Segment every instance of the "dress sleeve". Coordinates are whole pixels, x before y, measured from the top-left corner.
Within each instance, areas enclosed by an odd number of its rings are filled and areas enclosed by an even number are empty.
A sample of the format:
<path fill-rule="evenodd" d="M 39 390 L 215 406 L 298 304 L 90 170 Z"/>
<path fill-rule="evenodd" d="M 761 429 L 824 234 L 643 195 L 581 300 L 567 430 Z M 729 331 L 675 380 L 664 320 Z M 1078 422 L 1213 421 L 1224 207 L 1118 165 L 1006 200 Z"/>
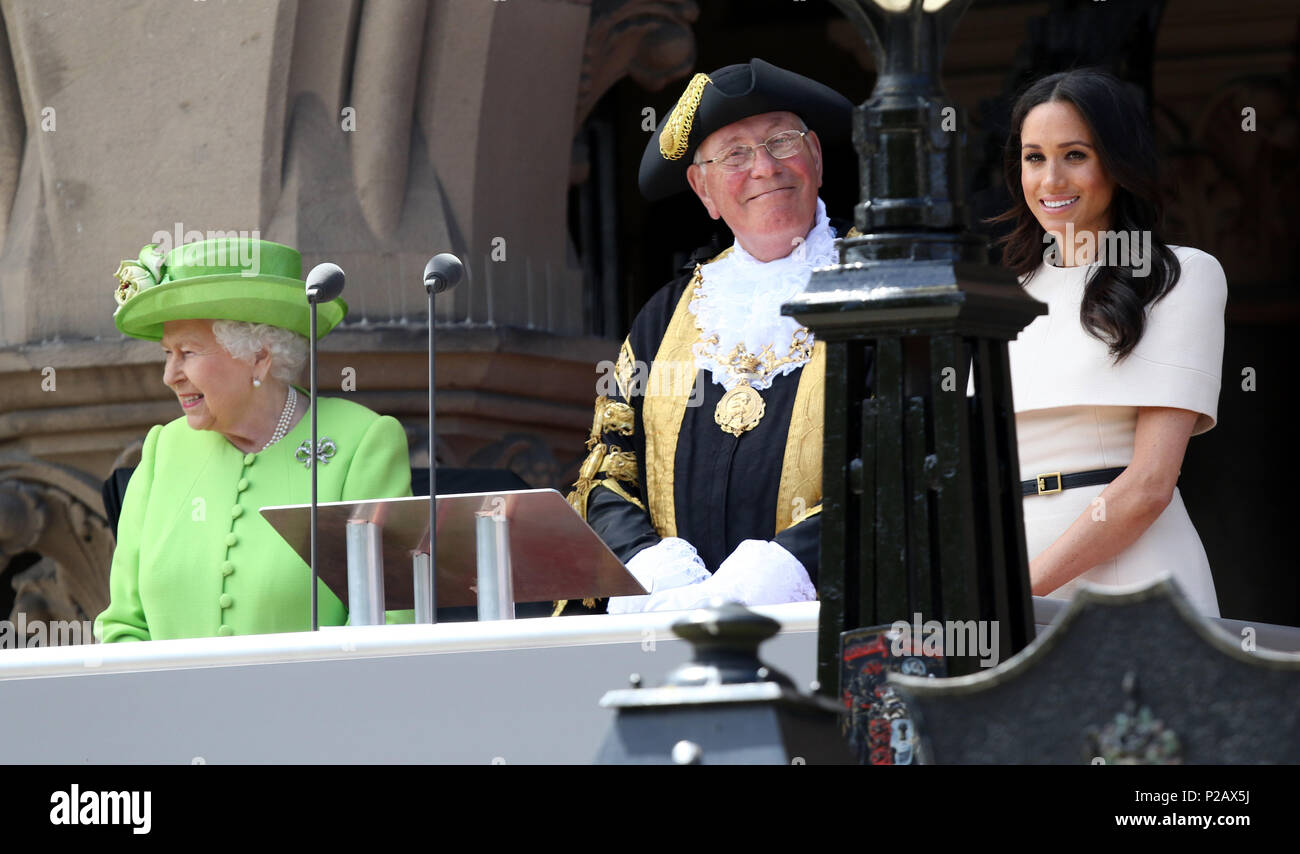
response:
<path fill-rule="evenodd" d="M 1130 355 L 1126 369 L 1142 377 L 1142 386 L 1150 391 L 1147 406 L 1163 406 L 1193 411 L 1200 414 L 1192 435 L 1205 432 L 1215 426 L 1220 389 L 1224 344 L 1224 317 L 1227 295 L 1226 277 L 1219 262 L 1208 253 L 1192 250 L 1180 259 L 1181 275 L 1173 289 L 1149 309 L 1143 336 Z"/>
<path fill-rule="evenodd" d="M 624 564 L 642 550 L 658 543 L 659 539 L 645 506 L 641 482 L 641 467 L 635 449 L 644 445 L 636 435 L 638 421 L 633 403 L 637 400 L 635 358 L 629 339 L 624 341 L 612 373 L 600 379 L 592 426 L 587 443 L 589 453 L 567 499 Z"/>
<path fill-rule="evenodd" d="M 144 534 L 145 517 L 155 471 L 155 457 L 162 426 L 155 426 L 148 433 L 142 449 L 141 461 L 130 478 L 118 524 L 117 539 L 110 570 L 110 604 L 95 620 L 94 635 L 99 643 L 151 640 L 139 589 L 140 547 Z"/>
<path fill-rule="evenodd" d="M 379 416 L 366 430 L 351 461 L 340 499 L 348 501 L 378 498 L 406 497 L 411 495 L 411 478 L 408 446 L 404 430 L 396 419 L 390 416 Z"/>

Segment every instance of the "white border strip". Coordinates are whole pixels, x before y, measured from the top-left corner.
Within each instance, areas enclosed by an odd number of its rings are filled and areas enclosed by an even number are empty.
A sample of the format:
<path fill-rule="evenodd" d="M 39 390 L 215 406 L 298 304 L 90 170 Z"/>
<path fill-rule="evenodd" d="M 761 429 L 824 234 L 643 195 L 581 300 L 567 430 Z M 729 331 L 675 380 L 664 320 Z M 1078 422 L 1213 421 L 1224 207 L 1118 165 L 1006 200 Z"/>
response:
<path fill-rule="evenodd" d="M 622 615 L 589 615 L 507 621 L 327 628 L 321 631 L 212 638 L 0 650 L 0 682 L 17 679 L 194 668 L 511 649 L 636 642 L 641 643 L 648 637 L 671 637 L 671 625 L 685 616 L 681 611 Z M 781 623 L 781 632 L 816 632 L 820 607 L 818 601 L 751 608 Z"/>

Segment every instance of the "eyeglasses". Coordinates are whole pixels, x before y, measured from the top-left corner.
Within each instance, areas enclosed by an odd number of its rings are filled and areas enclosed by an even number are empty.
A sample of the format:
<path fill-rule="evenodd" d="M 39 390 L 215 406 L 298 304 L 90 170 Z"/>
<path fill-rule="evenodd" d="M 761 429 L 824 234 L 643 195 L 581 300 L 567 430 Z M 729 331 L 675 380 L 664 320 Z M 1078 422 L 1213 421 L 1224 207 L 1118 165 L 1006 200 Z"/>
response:
<path fill-rule="evenodd" d="M 804 131 L 789 130 L 775 134 L 757 146 L 745 145 L 735 145 L 717 157 L 701 161 L 700 165 L 716 163 L 725 171 L 734 172 L 748 169 L 753 165 L 756 148 L 765 148 L 774 159 L 786 159 L 793 156 L 800 151 L 803 138 L 807 135 Z"/>

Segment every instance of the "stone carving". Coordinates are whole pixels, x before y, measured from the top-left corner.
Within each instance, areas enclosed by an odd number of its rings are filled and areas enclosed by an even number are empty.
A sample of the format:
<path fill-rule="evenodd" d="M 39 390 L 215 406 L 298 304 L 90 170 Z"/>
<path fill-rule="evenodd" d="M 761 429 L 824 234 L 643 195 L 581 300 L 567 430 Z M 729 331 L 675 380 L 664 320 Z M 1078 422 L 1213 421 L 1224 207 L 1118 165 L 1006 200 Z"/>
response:
<path fill-rule="evenodd" d="M 640 87 L 657 92 L 670 82 L 685 77 L 695 65 L 695 44 L 690 25 L 698 18 L 699 10 L 694 0 L 594 0 L 584 50 L 574 127 L 579 129 L 601 96 L 624 76 L 630 76 Z"/>
<path fill-rule="evenodd" d="M 1300 171 L 1295 165 L 1300 153 L 1300 89 L 1290 75 L 1257 75 L 1233 81 L 1213 94 L 1200 112 L 1186 121 L 1171 108 L 1159 103 L 1155 112 L 1158 141 L 1165 164 L 1164 181 L 1169 200 L 1167 218 L 1177 242 L 1203 249 L 1218 258 L 1235 286 L 1288 281 L 1291 276 L 1290 235 L 1283 206 L 1300 191 Z"/>
<path fill-rule="evenodd" d="M 308 266 L 327 256 L 348 270 L 351 323 L 423 320 L 425 301 L 417 283 L 432 248 L 462 253 L 472 272 L 490 258 L 496 295 L 494 322 L 508 324 L 545 318 L 541 326 L 579 332 L 583 319 L 563 307 L 581 303 L 581 276 L 567 253 L 566 192 L 590 5 L 542 0 L 466 3 L 443 0 L 255 4 L 143 2 L 129 6 L 54 0 L 42 4 L 5 4 L 0 37 L 0 235 L 5 263 L 0 269 L 0 345 L 115 334 L 103 295 L 108 272 L 158 231 L 253 230 L 301 249 Z M 606 46 L 615 53 L 593 62 L 588 91 L 598 98 L 624 50 L 633 73 L 648 81 L 684 60 L 661 36 L 639 43 L 640 21 L 656 21 L 647 34 L 693 14 L 693 4 L 665 2 L 609 13 Z M 485 320 L 488 307 L 467 302 L 482 291 L 462 287 L 438 302 L 442 320 Z M 129 63 L 88 47 L 143 39 L 151 48 Z M 530 269 L 540 293 L 522 300 Z M 544 298 L 558 307 L 552 314 L 531 304 Z M 520 86 L 524 78 L 545 79 L 546 87 Z"/>
<path fill-rule="evenodd" d="M 98 482 L 80 472 L 13 453 L 0 454 L 0 570 L 16 556 L 26 553 L 40 554 L 42 560 L 15 579 L 15 611 L 25 610 L 29 619 L 83 620 L 92 619 L 108 604 L 108 572 L 113 550 L 113 539 L 104 518 Z"/>
<path fill-rule="evenodd" d="M 402 423 L 407 437 L 410 461 L 413 467 L 429 467 L 427 419 L 423 422 L 407 420 Z M 462 458 L 448 442 L 444 430 L 439 430 L 435 450 L 439 466 L 463 467 Z"/>
<path fill-rule="evenodd" d="M 517 474 L 533 488 L 563 488 L 567 485 L 560 478 L 560 466 L 551 450 L 542 439 L 533 435 L 512 433 L 472 454 L 469 459 L 469 467 L 509 469 Z"/>
<path fill-rule="evenodd" d="M 80 630 L 81 625 L 89 624 L 96 614 L 87 614 L 70 598 L 61 578 L 58 564 L 48 558 L 42 558 L 36 563 L 13 578 L 14 606 L 8 618 L 17 625 L 20 618 L 29 628 L 24 639 L 26 645 L 59 645 L 62 641 L 90 643 L 91 639 Z M 57 630 L 52 627 L 78 623 L 75 633 Z M 43 627 L 43 631 L 34 631 L 38 625 Z"/>
<path fill-rule="evenodd" d="M 125 445 L 179 414 L 164 386 L 157 345 L 122 339 L 112 324 L 112 270 L 158 230 L 249 230 L 302 249 L 305 268 L 328 258 L 348 270 L 349 322 L 322 347 L 359 373 L 361 393 L 379 394 L 375 408 L 417 423 L 423 412 L 425 293 L 418 283 L 429 254 L 446 248 L 464 256 L 472 279 L 437 301 L 451 357 L 475 366 L 463 379 L 452 369 L 439 374 L 457 391 L 443 413 L 480 408 L 481 388 L 495 385 L 492 412 L 445 423 L 438 456 L 455 466 L 474 448 L 516 428 L 519 410 L 556 447 L 579 447 L 590 408 L 589 360 L 561 375 L 542 365 L 532 388 L 501 387 L 507 365 L 484 370 L 486 349 L 513 359 L 543 343 L 556 353 L 588 351 L 578 262 L 568 254 L 567 191 L 578 102 L 592 3 L 515 0 L 507 3 L 416 0 L 178 4 L 164 0 L 88 5 L 74 0 L 0 8 L 0 382 L 0 446 L 41 470 L 27 477 L 0 470 L 5 526 L 41 531 L 40 544 L 82 511 L 99 520 L 98 480 L 131 457 L 114 460 Z M 694 19 L 693 3 L 665 0 L 659 3 L 612 4 L 597 14 L 612 53 L 596 51 L 586 92 L 594 99 L 630 64 L 646 81 L 673 64 L 664 58 L 672 21 Z M 55 561 L 60 585 L 80 584 L 84 569 L 105 597 L 111 542 L 94 535 L 94 561 L 73 549 L 56 558 L 46 545 L 33 546 Z M 147 43 L 128 63 L 98 46 Z M 103 604 L 92 595 L 70 595 L 91 616 Z M 517 334 L 501 345 L 502 329 L 532 328 L 522 345 Z M 81 480 L 60 492 L 43 473 Z M 48 518 L 32 522 L 32 501 Z"/>

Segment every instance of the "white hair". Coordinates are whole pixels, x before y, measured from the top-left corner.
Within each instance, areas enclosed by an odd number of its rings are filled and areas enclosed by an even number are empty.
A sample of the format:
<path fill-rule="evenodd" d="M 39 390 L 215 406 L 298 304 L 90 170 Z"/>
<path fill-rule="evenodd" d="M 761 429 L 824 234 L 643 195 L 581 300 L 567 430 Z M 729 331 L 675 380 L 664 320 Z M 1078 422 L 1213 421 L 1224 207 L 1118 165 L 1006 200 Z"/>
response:
<path fill-rule="evenodd" d="M 267 324 L 227 320 L 214 320 L 212 327 L 214 335 L 219 344 L 234 358 L 250 363 L 264 347 L 271 355 L 271 375 L 280 382 L 290 383 L 298 376 L 307 358 L 309 344 L 305 337 L 290 330 Z"/>

